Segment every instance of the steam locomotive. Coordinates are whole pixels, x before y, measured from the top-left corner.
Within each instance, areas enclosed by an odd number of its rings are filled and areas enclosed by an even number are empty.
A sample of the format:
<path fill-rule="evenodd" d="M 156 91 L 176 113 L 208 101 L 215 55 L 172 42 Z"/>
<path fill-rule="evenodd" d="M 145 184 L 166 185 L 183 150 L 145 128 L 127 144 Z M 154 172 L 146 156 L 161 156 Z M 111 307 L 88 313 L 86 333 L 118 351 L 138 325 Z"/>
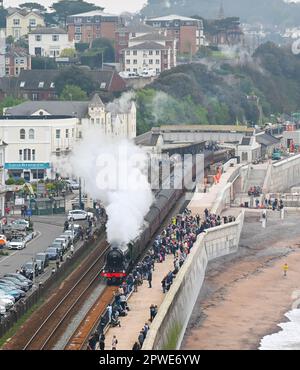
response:
<path fill-rule="evenodd" d="M 169 214 L 171 210 L 185 191 L 185 189 L 169 189 L 167 190 L 159 190 L 156 194 L 155 200 L 145 218 L 145 225 L 139 236 L 133 241 L 131 243 L 119 245 L 112 245 L 106 257 L 106 264 L 100 276 L 107 278 L 107 285 L 119 285 L 122 280 L 126 276 L 146 250 L 148 244 L 154 236 L 163 222 Z M 217 162 L 225 162 L 230 154 L 227 149 L 220 152 L 212 152 L 205 156 L 205 160 L 204 162 L 205 168 L 210 165 Z"/>

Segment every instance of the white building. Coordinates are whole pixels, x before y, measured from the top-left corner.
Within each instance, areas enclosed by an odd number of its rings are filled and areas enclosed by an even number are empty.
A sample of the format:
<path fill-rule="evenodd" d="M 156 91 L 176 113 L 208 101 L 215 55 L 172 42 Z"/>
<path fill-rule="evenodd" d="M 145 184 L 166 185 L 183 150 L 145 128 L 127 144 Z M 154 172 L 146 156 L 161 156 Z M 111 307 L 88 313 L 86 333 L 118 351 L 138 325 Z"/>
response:
<path fill-rule="evenodd" d="M 8 14 L 6 18 L 6 36 L 12 36 L 16 40 L 20 39 L 21 37 L 25 37 L 31 31 L 36 28 L 45 26 L 44 20 L 43 16 L 33 11 L 29 12 L 25 9 L 11 8 L 7 8 Z"/>
<path fill-rule="evenodd" d="M 74 41 L 69 41 L 67 32 L 65 30 L 58 28 L 37 28 L 37 29 L 29 33 L 28 42 L 29 40 L 29 51 L 30 55 L 40 56 L 45 57 L 59 57 L 62 51 L 62 50 L 71 48 L 74 49 L 75 45 Z"/>
<path fill-rule="evenodd" d="M 42 115 L 46 116 L 57 115 L 66 115 L 76 118 L 76 138 L 80 139 L 84 136 L 84 132 L 90 128 L 100 128 L 104 134 L 109 135 L 118 136 L 131 139 L 136 137 L 136 107 L 134 102 L 129 99 L 124 104 L 124 98 L 121 105 L 117 100 L 112 103 L 105 105 L 100 98 L 98 94 L 95 94 L 91 101 L 29 101 L 22 103 L 17 106 L 5 109 L 5 116 L 25 116 Z"/>
<path fill-rule="evenodd" d="M 159 42 L 148 41 L 141 43 L 134 42 L 134 38 L 130 42 L 131 46 L 123 50 L 123 70 L 129 72 L 133 72 L 139 74 L 145 70 L 154 69 L 157 75 L 166 70 L 170 69 L 176 65 L 174 62 L 174 50 L 170 47 L 165 45 L 164 42 Z"/>
<path fill-rule="evenodd" d="M 16 178 L 22 177 L 27 181 L 49 178 L 54 178 L 53 164 L 59 156 L 67 154 L 72 151 L 75 142 L 76 124 L 76 118 L 70 116 L 46 115 L 41 114 L 40 109 L 29 116 L 4 116 L 0 117 L 0 137 L 8 144 L 5 154 L 5 162 L 4 166 L 7 175 Z"/>

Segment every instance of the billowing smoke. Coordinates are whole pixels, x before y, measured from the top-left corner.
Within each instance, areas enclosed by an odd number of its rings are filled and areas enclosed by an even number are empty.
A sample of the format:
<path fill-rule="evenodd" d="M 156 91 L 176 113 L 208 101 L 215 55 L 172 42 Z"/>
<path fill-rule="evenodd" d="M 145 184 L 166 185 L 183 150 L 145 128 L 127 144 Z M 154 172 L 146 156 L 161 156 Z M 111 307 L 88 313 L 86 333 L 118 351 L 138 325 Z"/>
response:
<path fill-rule="evenodd" d="M 112 102 L 107 104 L 106 109 L 113 114 L 124 113 L 122 112 L 127 112 L 130 110 L 132 101 L 133 101 L 135 97 L 135 93 L 133 92 L 125 92 L 127 93 L 123 93 L 120 98 L 116 99 Z"/>
<path fill-rule="evenodd" d="M 109 243 L 127 243 L 135 238 L 143 224 L 144 218 L 152 203 L 152 194 L 150 186 L 147 179 L 147 158 L 146 154 L 129 140 L 105 136 L 98 130 L 91 130 L 85 134 L 84 139 L 79 143 L 70 159 L 73 174 L 85 180 L 85 185 L 87 193 L 92 197 L 101 201 L 105 206 L 108 217 L 107 230 L 107 235 Z"/>

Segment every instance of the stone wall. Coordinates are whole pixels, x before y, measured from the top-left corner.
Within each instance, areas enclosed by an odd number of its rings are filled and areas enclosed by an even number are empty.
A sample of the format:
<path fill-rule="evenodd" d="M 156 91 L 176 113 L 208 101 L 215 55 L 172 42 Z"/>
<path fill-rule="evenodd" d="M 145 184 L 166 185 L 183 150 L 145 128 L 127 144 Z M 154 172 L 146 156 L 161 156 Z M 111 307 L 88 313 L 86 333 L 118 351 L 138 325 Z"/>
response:
<path fill-rule="evenodd" d="M 179 349 L 189 320 L 204 280 L 206 268 L 208 261 L 237 251 L 244 218 L 244 212 L 242 212 L 235 222 L 219 226 L 208 231 L 204 234 L 199 235 L 186 261 L 178 273 L 174 282 L 166 296 L 152 324 L 149 332 L 143 346 L 143 350 L 156 350 Z"/>

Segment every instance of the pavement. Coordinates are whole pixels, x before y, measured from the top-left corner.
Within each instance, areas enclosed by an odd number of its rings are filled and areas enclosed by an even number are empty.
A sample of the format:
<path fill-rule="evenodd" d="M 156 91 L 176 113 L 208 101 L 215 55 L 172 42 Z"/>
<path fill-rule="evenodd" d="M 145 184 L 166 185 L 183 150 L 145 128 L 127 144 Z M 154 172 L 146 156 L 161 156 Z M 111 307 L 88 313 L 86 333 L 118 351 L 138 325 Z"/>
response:
<path fill-rule="evenodd" d="M 151 323 L 149 322 L 150 316 L 150 305 L 153 304 L 159 307 L 163 301 L 165 296 L 162 291 L 161 281 L 166 274 L 174 269 L 173 262 L 174 258 L 173 255 L 167 255 L 166 260 L 162 263 L 156 263 L 152 278 L 152 288 L 148 288 L 148 281 L 144 280 L 143 285 L 138 287 L 138 293 L 132 293 L 128 301 L 128 305 L 130 309 L 127 316 L 119 318 L 121 322 L 121 327 L 111 327 L 106 334 L 105 349 L 111 350 L 111 346 L 113 335 L 116 335 L 118 341 L 117 350 L 131 350 L 135 342 L 137 341 L 139 333 L 144 326 L 145 323 L 148 322 L 151 330 Z"/>

